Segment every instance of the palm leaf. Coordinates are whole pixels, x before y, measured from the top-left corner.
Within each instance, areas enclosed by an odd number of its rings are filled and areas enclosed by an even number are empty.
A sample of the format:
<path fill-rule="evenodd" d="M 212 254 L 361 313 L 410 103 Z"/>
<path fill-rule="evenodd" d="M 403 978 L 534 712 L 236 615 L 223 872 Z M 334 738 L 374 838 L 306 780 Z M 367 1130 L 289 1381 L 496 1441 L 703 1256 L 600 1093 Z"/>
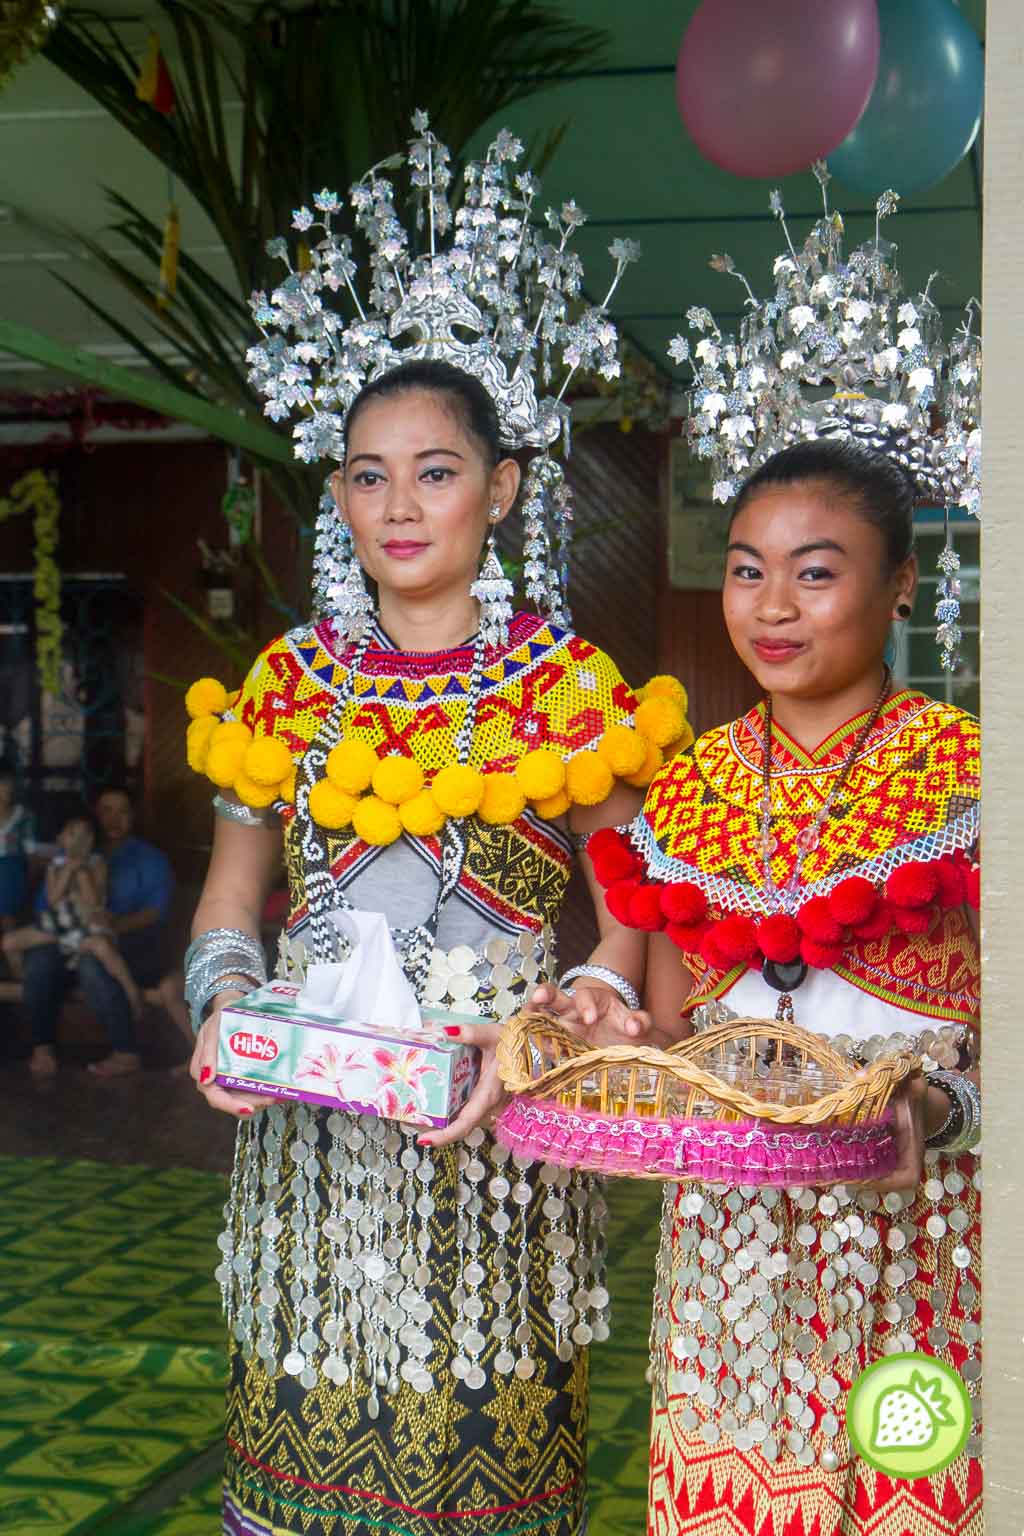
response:
<path fill-rule="evenodd" d="M 209 641 L 224 653 L 232 662 L 239 676 L 244 676 L 248 670 L 259 645 L 258 639 L 235 624 L 229 628 L 220 628 L 205 617 L 200 611 L 165 588 L 160 588 L 161 595 L 175 608 Z"/>
<path fill-rule="evenodd" d="M 246 298 L 267 279 L 266 240 L 289 228 L 292 208 L 323 186 L 343 192 L 365 169 L 408 141 L 412 111 L 423 106 L 451 148 L 456 173 L 471 138 L 499 113 L 596 59 L 605 43 L 604 35 L 535 0 L 307 0 L 228 5 L 222 0 L 156 0 L 167 34 L 174 39 L 176 110 L 166 119 L 136 97 L 137 63 L 114 22 L 92 11 L 68 10 L 44 50 L 46 57 L 87 92 L 186 187 L 212 222 L 229 257 L 233 281 L 221 282 L 185 252 L 180 253 L 177 296 L 164 308 L 153 298 L 164 232 L 137 207 L 113 190 L 114 231 L 153 275 L 148 281 L 96 241 L 82 242 L 146 323 L 145 327 L 173 345 L 176 356 L 165 358 L 125 320 L 69 282 L 63 284 L 167 381 L 263 419 L 262 404 L 250 392 L 242 359 L 252 332 Z M 313 520 L 320 477 L 314 468 L 266 466 L 275 493 L 301 522 Z M 274 574 L 262 569 L 261 578 L 273 601 L 287 607 Z M 555 152 L 564 124 L 536 146 L 543 159 Z M 240 117 L 226 107 L 225 89 L 241 103 Z"/>
<path fill-rule="evenodd" d="M 248 345 L 252 334 L 252 321 L 248 304 L 242 301 L 237 292 L 222 284 L 186 251 L 179 254 L 179 272 L 186 274 L 214 307 L 221 311 L 226 322 L 236 321 L 240 345 Z M 143 213 L 139 208 L 112 188 L 105 188 L 106 195 L 122 217 L 122 221 L 138 230 L 144 229 L 152 236 L 153 244 L 151 259 L 158 260 L 162 250 L 163 233 L 161 227 Z M 120 223 L 111 227 L 117 229 Z"/>
<path fill-rule="evenodd" d="M 131 348 L 137 352 L 167 383 L 197 395 L 202 393 L 182 370 L 146 345 L 141 337 L 74 283 L 55 271 L 51 276 L 69 291 L 98 319 Z"/>

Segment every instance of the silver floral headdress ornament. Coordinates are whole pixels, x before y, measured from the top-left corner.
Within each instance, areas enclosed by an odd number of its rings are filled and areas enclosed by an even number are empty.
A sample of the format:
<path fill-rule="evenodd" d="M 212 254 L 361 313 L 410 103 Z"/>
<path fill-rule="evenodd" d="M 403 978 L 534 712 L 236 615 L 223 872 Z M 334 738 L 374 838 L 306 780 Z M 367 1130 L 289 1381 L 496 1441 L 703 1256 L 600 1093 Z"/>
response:
<path fill-rule="evenodd" d="M 778 190 L 769 199 L 787 246 L 774 262 L 775 293 L 761 302 L 728 255 L 713 256 L 710 266 L 737 279 L 746 290 L 745 309 L 737 334 L 723 334 L 706 308 L 692 307 L 686 316 L 690 329 L 701 337 L 694 345 L 681 335 L 671 341 L 668 353 L 677 364 L 689 361 L 695 374 L 684 426 L 694 455 L 711 463 L 713 499 L 726 503 L 737 494 L 746 475 L 788 444 L 816 437 L 845 436 L 894 458 L 912 473 L 923 496 L 932 497 L 947 510 L 947 537 L 936 614 L 943 666 L 955 667 L 960 642 L 958 561 L 948 533 L 949 508 L 961 506 L 976 517 L 980 509 L 980 448 L 981 341 L 974 329 L 977 302 L 968 303 L 964 320 L 948 345 L 943 341 L 940 312 L 930 295 L 935 273 L 922 293 L 905 299 L 895 261 L 896 247 L 881 237 L 881 222 L 896 211 L 899 196 L 889 191 L 877 199 L 874 237 L 845 255 L 842 217 L 828 208 L 828 169 L 821 161 L 812 168 L 822 190 L 824 211 L 799 250 L 792 241 Z"/>
<path fill-rule="evenodd" d="M 255 292 L 250 306 L 265 340 L 248 351 L 249 381 L 266 397 L 265 414 L 278 421 L 298 412 L 294 453 L 305 462 L 344 457 L 344 416 L 363 385 L 414 359 L 442 359 L 480 379 L 496 404 L 503 446 L 510 450 L 537 447 L 523 490 L 526 596 L 556 623 L 568 621 L 565 591 L 572 505 L 560 463 L 549 452 L 560 440 L 569 447 L 569 413 L 563 398 L 576 375 L 595 371 L 608 380 L 619 375 L 618 335 L 606 309 L 627 264 L 640 255 L 634 242 L 618 239 L 608 248 L 616 266 L 610 287 L 600 305 L 581 304 L 583 265 L 569 243 L 585 217 L 573 201 L 547 213 L 542 227 L 533 223 L 540 186 L 535 176 L 515 169 L 524 146 L 506 130 L 499 133 L 482 160 L 466 164 L 463 201 L 453 215 L 449 202 L 450 152 L 431 131 L 426 113 L 417 112 L 408 150 L 373 167 L 349 190 L 355 225 L 369 248 L 369 284 L 365 298 L 359 295 L 351 240 L 331 226 L 343 203 L 326 190 L 294 214 L 293 226 L 307 241 L 294 268 L 284 238 L 268 241 L 268 254 L 285 261 L 289 273 L 272 293 Z M 351 578 L 352 550 L 327 494 L 318 520 L 314 588 L 321 609 Z M 396 188 L 384 174 L 408 166 L 418 253 L 396 210 Z M 354 314 L 348 321 L 324 300 L 343 291 Z M 556 374 L 562 375 L 556 392 L 538 399 L 538 385 L 552 387 Z"/>

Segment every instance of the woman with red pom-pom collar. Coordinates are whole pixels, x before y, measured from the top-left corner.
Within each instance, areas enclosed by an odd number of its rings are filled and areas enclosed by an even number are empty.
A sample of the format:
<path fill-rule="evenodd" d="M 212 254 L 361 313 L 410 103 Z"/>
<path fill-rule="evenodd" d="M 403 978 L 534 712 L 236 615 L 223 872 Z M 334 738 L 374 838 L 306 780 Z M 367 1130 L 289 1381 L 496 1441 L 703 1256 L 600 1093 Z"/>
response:
<path fill-rule="evenodd" d="M 813 440 L 780 452 L 749 478 L 732 511 L 723 598 L 732 645 L 764 690 L 765 701 L 736 721 L 707 733 L 654 778 L 643 812 L 627 835 L 602 832 L 589 851 L 612 920 L 649 933 L 645 1016 L 628 1015 L 614 999 L 587 997 L 585 1008 L 546 989 L 536 997 L 585 1030 L 676 1040 L 725 1008 L 737 1016 L 773 1017 L 779 1006 L 860 1062 L 895 1048 L 894 1035 L 936 1065 L 896 1102 L 901 1165 L 873 1189 L 705 1192 L 698 1212 L 692 1186 L 683 1183 L 663 1235 L 672 1281 L 661 1396 L 655 1398 L 650 1485 L 652 1531 L 718 1531 L 719 1511 L 701 1503 L 711 1457 L 716 1488 L 731 1479 L 734 1529 L 760 1533 L 784 1497 L 789 1521 L 830 1536 L 879 1528 L 925 1531 L 919 1511 L 939 1503 L 928 1478 L 877 1479 L 852 1452 L 841 1428 L 847 1391 L 862 1369 L 881 1354 L 917 1350 L 961 1369 L 970 1393 L 978 1381 L 978 1100 L 973 1046 L 978 1029 L 977 849 L 979 801 L 979 728 L 972 716 L 896 684 L 886 661 L 892 623 L 910 618 L 918 580 L 912 533 L 916 488 L 900 466 L 849 441 Z M 940 1475 L 944 1528 L 964 1536 L 980 1527 L 980 1440 L 974 1432 L 954 1465 Z M 799 1316 L 768 1304 L 777 1287 L 794 1287 L 790 1264 L 797 1265 Z M 763 1280 L 777 1253 L 787 1254 L 787 1278 Z M 761 1312 L 744 1338 L 737 1322 L 753 1303 Z M 681 1370 L 692 1376 L 685 1390 L 671 1390 Z"/>

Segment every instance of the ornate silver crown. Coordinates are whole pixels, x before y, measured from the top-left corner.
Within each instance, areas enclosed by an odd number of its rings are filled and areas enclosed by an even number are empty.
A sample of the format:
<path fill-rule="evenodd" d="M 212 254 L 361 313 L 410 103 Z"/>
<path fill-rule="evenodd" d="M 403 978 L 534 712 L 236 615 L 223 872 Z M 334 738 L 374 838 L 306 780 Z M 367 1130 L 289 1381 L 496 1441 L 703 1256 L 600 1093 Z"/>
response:
<path fill-rule="evenodd" d="M 792 442 L 828 435 L 852 437 L 899 460 L 914 476 L 921 491 L 948 506 L 962 505 L 977 515 L 980 503 L 980 415 L 981 343 L 973 328 L 977 304 L 972 300 L 950 345 L 943 342 L 940 313 L 930 295 L 934 274 L 923 292 L 904 299 L 893 246 L 881 237 L 881 222 L 896 211 L 898 196 L 890 191 L 877 200 L 874 238 L 844 255 L 842 217 L 828 208 L 828 171 L 821 161 L 813 168 L 822 190 L 824 211 L 799 250 L 790 238 L 780 194 L 772 191 L 770 203 L 785 236 L 786 250 L 774 261 L 775 294 L 761 302 L 728 255 L 712 256 L 711 267 L 735 277 L 746 289 L 746 311 L 736 334 L 723 335 L 707 308 L 692 307 L 685 318 L 701 339 L 694 344 L 675 336 L 668 350 L 675 362 L 691 361 L 695 384 L 689 397 L 686 430 L 697 457 L 711 461 L 714 499 L 725 502 L 735 497 L 746 474 Z"/>
<path fill-rule="evenodd" d="M 585 217 L 573 201 L 547 213 L 542 228 L 534 223 L 539 184 L 534 175 L 515 170 L 524 146 L 506 130 L 498 134 L 483 160 L 466 164 L 462 202 L 453 214 L 449 201 L 450 152 L 431 131 L 426 113 L 417 112 L 408 150 L 373 167 L 348 193 L 356 227 L 369 247 L 369 284 L 361 298 L 351 239 L 331 227 L 343 204 L 336 194 L 325 191 L 294 213 L 293 228 L 305 239 L 293 267 L 284 238 L 268 241 L 267 253 L 284 261 L 289 273 L 272 293 L 255 292 L 250 306 L 265 340 L 247 351 L 250 381 L 266 398 L 265 413 L 276 421 L 301 412 L 294 430 L 296 456 L 306 461 L 343 457 L 345 413 L 364 384 L 412 359 L 444 359 L 481 380 L 497 405 L 503 443 L 509 448 L 550 447 L 568 428 L 568 413 L 562 402 L 571 378 L 582 370 L 613 379 L 619 372 L 617 332 L 605 309 L 626 265 L 640 254 L 634 242 L 618 239 L 609 248 L 616 270 L 602 304 L 581 306 L 583 265 L 569 243 Z M 408 166 L 413 217 L 409 229 L 397 217 L 395 186 L 382 174 Z M 329 306 L 332 295 L 346 295 L 349 319 Z M 538 383 L 554 392 L 538 399 Z"/>

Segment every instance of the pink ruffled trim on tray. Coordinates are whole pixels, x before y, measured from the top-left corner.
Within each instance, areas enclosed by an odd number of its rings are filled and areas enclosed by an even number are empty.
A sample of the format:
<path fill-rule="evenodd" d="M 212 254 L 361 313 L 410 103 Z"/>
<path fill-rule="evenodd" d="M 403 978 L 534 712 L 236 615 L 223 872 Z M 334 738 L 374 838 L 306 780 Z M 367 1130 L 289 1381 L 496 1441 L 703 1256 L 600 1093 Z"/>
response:
<path fill-rule="evenodd" d="M 786 1127 L 749 1119 L 724 1123 L 706 1118 L 647 1119 L 610 1116 L 597 1111 L 568 1109 L 556 1102 L 517 1098 L 501 1114 L 494 1129 L 498 1140 L 515 1152 L 558 1165 L 616 1176 L 650 1174 L 673 1178 L 692 1178 L 731 1186 L 812 1184 L 883 1177 L 896 1166 L 898 1151 L 890 1117 L 856 1126 Z"/>

